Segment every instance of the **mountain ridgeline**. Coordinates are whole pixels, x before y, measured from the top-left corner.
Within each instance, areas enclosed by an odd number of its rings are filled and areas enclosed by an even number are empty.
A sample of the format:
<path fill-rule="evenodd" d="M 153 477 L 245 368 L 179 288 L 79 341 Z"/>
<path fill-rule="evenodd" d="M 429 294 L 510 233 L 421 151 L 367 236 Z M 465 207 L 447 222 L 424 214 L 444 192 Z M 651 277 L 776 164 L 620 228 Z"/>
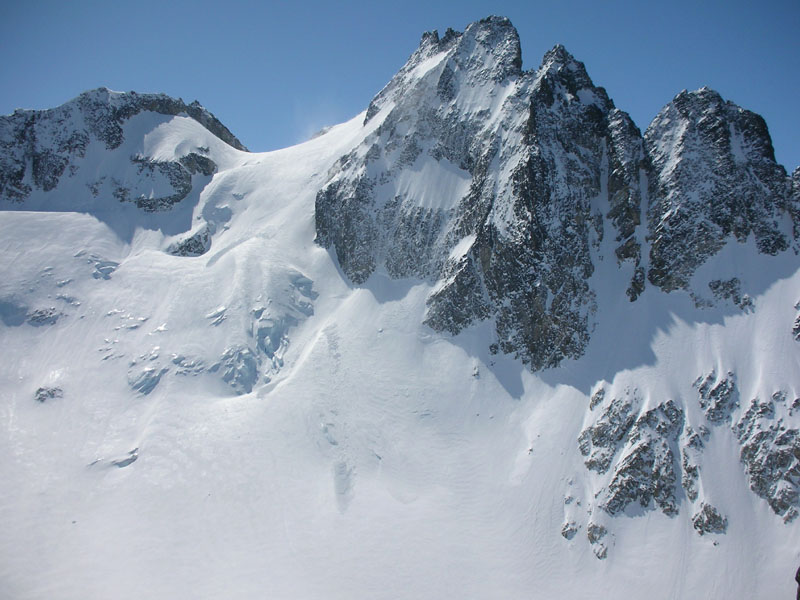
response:
<path fill-rule="evenodd" d="M 764 119 L 723 99 L 713 90 L 682 91 L 657 115 L 644 134 L 589 77 L 584 66 L 559 45 L 546 53 L 538 70 L 523 71 L 518 33 L 506 17 L 489 17 L 468 26 L 464 32 L 424 33 L 419 48 L 369 105 L 364 120 L 365 138 L 332 166 L 315 202 L 316 243 L 334 251 L 344 275 L 360 286 L 378 269 L 395 278 L 418 278 L 437 283 L 427 302 L 426 324 L 436 331 L 456 334 L 479 321 L 491 319 L 497 332 L 491 351 L 514 355 L 537 372 L 583 355 L 596 324 L 597 284 L 608 267 L 626 274 L 626 297 L 633 303 L 649 284 L 666 292 L 686 289 L 701 307 L 710 295 L 741 299 L 746 293 L 735 280 L 692 281 L 698 269 L 732 240 L 745 243 L 751 236 L 759 253 L 771 254 L 800 250 L 800 167 L 791 176 L 777 163 Z M 10 208 L 66 209 L 46 195 L 83 169 L 93 175 L 83 190 L 69 192 L 71 208 L 99 208 L 113 202 L 132 203 L 147 213 L 168 211 L 206 184 L 218 168 L 208 147 L 178 148 L 170 158 L 149 156 L 139 140 L 124 140 L 123 124 L 140 115 L 192 118 L 225 144 L 246 152 L 239 140 L 199 103 L 186 104 L 161 94 L 118 93 L 98 88 L 60 107 L 43 111 L 20 110 L 0 120 L 0 203 Z M 211 248 L 214 222 L 173 246 L 172 253 L 195 257 Z M 126 156 L 111 173 L 103 152 L 89 152 L 91 142 Z"/>
<path fill-rule="evenodd" d="M 416 277 L 439 282 L 428 298 L 427 325 L 455 334 L 479 320 L 494 319 L 497 340 L 491 349 L 518 356 L 534 370 L 558 366 L 564 359 L 581 357 L 591 337 L 597 305 L 594 285 L 603 260 L 628 274 L 627 296 L 633 303 L 649 284 L 667 292 L 684 288 L 699 299 L 710 289 L 692 290 L 692 278 L 697 269 L 731 240 L 746 242 L 752 235 L 759 253 L 798 252 L 800 171 L 789 177 L 776 160 L 763 118 L 726 101 L 709 88 L 680 93 L 658 114 L 643 136 L 628 115 L 614 106 L 604 89 L 594 85 L 585 68 L 560 45 L 547 52 L 538 70 L 523 72 L 518 34 L 507 18 L 489 17 L 459 32 L 427 33 L 404 67 L 370 103 L 364 124 L 379 123 L 358 147 L 339 159 L 316 198 L 316 242 L 335 251 L 343 271 L 357 285 L 381 268 L 394 278 Z"/>
<path fill-rule="evenodd" d="M 123 125 L 140 115 L 157 115 L 165 118 L 181 115 L 194 120 L 220 140 L 241 151 L 247 150 L 225 126 L 196 101 L 189 104 L 162 94 L 121 93 L 99 88 L 81 94 L 73 100 L 57 108 L 40 111 L 32 110 L 17 110 L 12 115 L 0 117 L 0 203 L 26 203 L 34 192 L 48 192 L 54 190 L 65 180 L 76 176 L 82 167 L 91 166 L 96 176 L 82 192 L 93 199 L 111 196 L 121 202 L 132 202 L 148 213 L 168 210 L 188 196 L 192 189 L 192 175 L 199 174 L 209 177 L 217 170 L 216 164 L 207 156 L 208 148 L 198 148 L 181 156 L 179 160 L 160 160 L 141 155 L 140 148 L 129 148 L 123 143 L 141 144 L 141 139 L 125 140 Z M 127 152 L 124 171 L 111 172 L 102 157 L 116 150 Z M 106 151 L 96 155 L 99 165 L 92 164 L 90 148 L 93 141 Z M 72 198 L 72 208 L 80 207 L 82 199 Z M 151 192 L 160 186 L 165 190 L 160 195 Z"/>
<path fill-rule="evenodd" d="M 0 322 L 5 361 L 0 362 L 0 471 L 9 492 L 0 498 L 10 533 L 0 540 L 0 561 L 29 589 L 58 589 L 68 571 L 94 580 L 100 563 L 114 576 L 99 581 L 141 592 L 131 578 L 163 566 L 162 597 L 219 589 L 264 579 L 252 597 L 370 597 L 397 584 L 412 597 L 522 597 L 537 588 L 543 597 L 585 597 L 585 589 L 605 589 L 610 597 L 628 597 L 635 584 L 643 597 L 688 597 L 786 595 L 782 576 L 795 573 L 800 528 L 800 167 L 790 175 L 777 163 L 765 121 L 707 88 L 675 95 L 643 133 L 562 45 L 547 51 L 538 70 L 523 70 L 518 33 L 506 18 L 490 17 L 459 31 L 427 32 L 404 66 L 357 117 L 283 151 L 252 153 L 204 107 L 160 94 L 90 90 L 58 108 L 0 116 Z M 211 552 L 225 568 L 196 571 Z M 590 566 L 616 552 L 602 569 Z"/>

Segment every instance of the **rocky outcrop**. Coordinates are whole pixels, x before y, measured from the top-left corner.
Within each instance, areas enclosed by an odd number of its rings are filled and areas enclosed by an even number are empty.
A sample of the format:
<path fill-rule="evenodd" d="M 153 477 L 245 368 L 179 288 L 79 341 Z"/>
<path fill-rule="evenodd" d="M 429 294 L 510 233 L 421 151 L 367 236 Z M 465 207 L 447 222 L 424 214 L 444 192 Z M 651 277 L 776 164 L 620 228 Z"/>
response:
<path fill-rule="evenodd" d="M 168 246 L 166 250 L 169 254 L 176 256 L 189 257 L 200 256 L 206 253 L 210 249 L 211 245 L 212 227 L 205 225 L 189 236 Z"/>
<path fill-rule="evenodd" d="M 601 474 L 609 473 L 608 483 L 595 497 L 596 504 L 612 516 L 623 512 L 634 503 L 646 510 L 658 508 L 668 515 L 677 515 L 677 482 L 681 471 L 676 458 L 679 454 L 677 440 L 684 426 L 684 412 L 672 399 L 659 404 L 650 410 L 642 411 L 643 399 L 637 389 L 627 389 L 619 397 L 606 397 L 604 392 L 595 406 L 601 406 L 602 410 L 592 423 L 583 430 L 577 440 L 587 468 Z"/>
<path fill-rule="evenodd" d="M 585 464 L 588 469 L 601 473 L 607 472 L 625 439 L 636 421 L 636 413 L 642 400 L 637 390 L 626 389 L 623 395 L 612 398 L 603 403 L 605 398 L 605 390 L 601 387 L 602 395 L 599 391 L 594 394 L 592 411 L 597 404 L 604 403 L 602 412 L 596 420 L 582 431 L 578 439 L 579 448 L 582 455 L 586 457 Z M 599 398 L 599 402 L 594 402 L 594 398 Z"/>
<path fill-rule="evenodd" d="M 41 308 L 31 311 L 26 317 L 27 322 L 34 327 L 39 327 L 54 324 L 64 315 L 54 307 L 48 307 L 46 308 Z"/>
<path fill-rule="evenodd" d="M 699 493 L 698 484 L 700 471 L 701 455 L 710 436 L 709 429 L 701 425 L 696 432 L 690 425 L 686 427 L 682 441 L 681 454 L 682 480 L 682 485 L 687 496 L 691 502 L 695 502 L 698 498 Z"/>
<path fill-rule="evenodd" d="M 63 392 L 62 388 L 55 386 L 45 386 L 37 389 L 34 395 L 35 400 L 40 403 L 44 403 L 50 400 L 63 398 Z"/>
<path fill-rule="evenodd" d="M 799 311 L 792 326 L 792 334 L 795 341 L 800 342 L 800 302 L 795 304 L 795 310 Z"/>
<path fill-rule="evenodd" d="M 676 484 L 679 472 L 675 456 L 676 441 L 684 425 L 684 412 L 670 400 L 642 414 L 636 421 L 628 434 L 623 455 L 615 467 L 614 475 L 606 491 L 603 507 L 609 514 L 614 515 L 622 511 L 636 501 L 642 509 L 657 507 L 670 516 L 677 514 Z"/>
<path fill-rule="evenodd" d="M 716 424 L 730 419 L 731 412 L 738 404 L 738 395 L 735 380 L 735 375 L 729 371 L 725 377 L 717 377 L 716 373 L 713 371 L 704 377 L 699 377 L 693 384 L 699 394 L 699 403 L 710 423 Z"/>
<path fill-rule="evenodd" d="M 697 268 L 722 248 L 731 237 L 742 243 L 752 234 L 759 252 L 773 255 L 788 248 L 792 233 L 791 218 L 788 207 L 791 184 L 783 167 L 777 164 L 767 126 L 761 117 L 724 100 L 713 90 L 703 88 L 694 92 L 681 91 L 656 117 L 644 134 L 645 147 L 653 168 L 648 211 L 649 235 L 651 239 L 649 281 L 667 291 L 687 287 L 690 278 Z"/>
<path fill-rule="evenodd" d="M 792 414 L 800 407 L 800 398 L 792 399 L 786 391 L 778 390 L 766 400 L 755 398 L 747 406 L 740 406 L 740 385 L 734 371 L 714 369 L 693 380 L 690 398 L 665 401 L 654 406 L 637 388 L 627 387 L 620 389 L 603 382 L 590 398 L 588 423 L 578 437 L 578 447 L 587 470 L 595 472 L 596 490 L 586 506 L 586 516 L 596 520 L 598 508 L 613 517 L 625 514 L 632 516 L 644 511 L 658 509 L 672 517 L 683 510 L 680 504 L 689 504 L 692 525 L 700 536 L 727 532 L 728 520 L 710 500 L 709 490 L 703 486 L 704 453 L 716 436 L 733 436 L 730 440 L 739 445 L 738 459 L 742 462 L 750 489 L 766 501 L 775 514 L 789 523 L 800 514 L 800 432 L 793 424 Z M 574 508 L 567 512 L 563 531 L 573 536 L 578 527 L 579 511 Z M 564 504 L 573 505 L 575 491 L 570 488 Z"/>
<path fill-rule="evenodd" d="M 727 529 L 728 522 L 727 518 L 721 515 L 716 508 L 709 504 L 703 503 L 700 509 L 692 518 L 692 524 L 695 529 L 701 536 L 710 533 L 718 534 L 725 533 Z"/>
<path fill-rule="evenodd" d="M 608 546 L 605 540 L 608 531 L 605 526 L 594 523 L 590 523 L 587 528 L 587 538 L 593 549 L 595 556 L 600 560 L 607 558 Z"/>
<path fill-rule="evenodd" d="M 734 277 L 727 280 L 716 279 L 709 282 L 709 288 L 714 296 L 719 300 L 728 300 L 744 311 L 751 311 L 755 308 L 753 302 L 749 295 L 741 291 L 741 282 L 738 278 Z"/>
<path fill-rule="evenodd" d="M 91 143 L 98 142 L 108 151 L 117 149 L 124 142 L 124 125 L 132 117 L 147 112 L 163 115 L 185 115 L 195 120 L 217 137 L 235 149 L 247 150 L 228 129 L 196 101 L 189 104 L 162 94 L 120 93 L 101 88 L 86 92 L 60 107 L 43 111 L 17 110 L 12 115 L 0 117 L 0 201 L 17 203 L 25 201 L 34 190 L 51 191 L 57 187 L 62 178 L 75 176 Z M 134 202 L 145 211 L 165 210 L 186 197 L 191 189 L 191 176 L 197 173 L 209 176 L 216 170 L 216 165 L 198 149 L 174 162 L 155 160 L 149 157 L 135 156 L 129 157 L 141 179 L 166 179 L 174 192 L 161 197 L 140 194 L 122 181 L 112 182 L 112 193 L 118 200 Z M 89 187 L 96 196 L 105 178 Z"/>
<path fill-rule="evenodd" d="M 741 445 L 741 460 L 745 467 L 751 490 L 767 501 L 774 512 L 788 522 L 794 520 L 798 516 L 800 509 L 800 432 L 786 422 L 787 400 L 786 392 L 778 391 L 768 400 L 753 399 L 745 412 L 732 428 Z"/>

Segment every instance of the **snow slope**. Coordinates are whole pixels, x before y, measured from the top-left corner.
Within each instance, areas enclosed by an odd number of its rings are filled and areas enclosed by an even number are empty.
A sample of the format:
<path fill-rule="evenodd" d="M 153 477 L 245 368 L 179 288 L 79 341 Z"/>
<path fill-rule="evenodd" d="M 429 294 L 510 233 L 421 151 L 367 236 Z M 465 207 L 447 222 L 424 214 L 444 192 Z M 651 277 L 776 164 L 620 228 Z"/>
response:
<path fill-rule="evenodd" d="M 800 545 L 798 520 L 785 521 L 750 488 L 734 430 L 753 398 L 768 400 L 781 391 L 770 422 L 799 425 L 793 399 L 800 397 L 800 347 L 791 330 L 800 312 L 800 272 L 795 254 L 759 255 L 753 239 L 730 242 L 694 275 L 700 281 L 738 276 L 752 296 L 745 310 L 728 300 L 705 305 L 687 291 L 664 292 L 649 285 L 634 304 L 624 294 L 630 275 L 608 261 L 593 274 L 598 324 L 583 356 L 535 374 L 512 356 L 489 354 L 492 322 L 474 324 L 455 336 L 435 332 L 422 323 L 435 280 L 393 279 L 379 266 L 361 286 L 348 282 L 333 253 L 315 244 L 315 198 L 337 160 L 369 138 L 389 111 L 383 109 L 364 124 L 365 113 L 299 146 L 260 155 L 229 148 L 192 119 L 146 113 L 125 122 L 125 139 L 151 158 L 173 161 L 191 148 L 206 147 L 219 170 L 170 212 L 149 214 L 100 194 L 96 205 L 70 207 L 70 194 L 85 190 L 94 155 L 90 149 L 69 187 L 33 193 L 31 203 L 0 212 L 0 524 L 0 596 L 19 599 L 168 598 L 790 598 Z M 577 441 L 611 399 L 635 391 L 637 415 L 673 398 L 696 428 L 706 423 L 695 381 L 711 373 L 735 372 L 739 401 L 723 425 L 710 425 L 699 468 L 700 495 L 728 518 L 727 533 L 698 535 L 692 523 L 694 505 L 678 487 L 678 514 L 630 506 L 613 517 L 600 506 L 613 474 L 587 470 Z M 174 242 L 211 223 L 211 249 L 198 256 L 176 256 L 166 251 Z M 418 189 L 460 188 L 459 174 L 425 167 L 411 183 Z M 608 235 L 593 252 L 613 256 L 614 240 Z M 130 151 L 101 155 L 122 169 Z M 586 539 L 591 524 L 608 530 L 595 544 Z M 590 410 L 591 397 L 602 387 L 606 399 Z M 561 527 L 571 522 L 577 532 L 567 540 Z"/>

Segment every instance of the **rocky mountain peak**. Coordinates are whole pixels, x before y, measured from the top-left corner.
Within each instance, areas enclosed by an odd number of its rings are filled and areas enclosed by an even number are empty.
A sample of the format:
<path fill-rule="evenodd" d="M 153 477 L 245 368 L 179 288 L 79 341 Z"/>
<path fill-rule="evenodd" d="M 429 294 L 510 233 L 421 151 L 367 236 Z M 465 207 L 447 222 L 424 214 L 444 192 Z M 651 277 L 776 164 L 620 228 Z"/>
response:
<path fill-rule="evenodd" d="M 98 144 L 106 151 L 123 150 L 126 124 L 135 117 L 149 113 L 159 118 L 181 116 L 194 120 L 219 140 L 238 150 L 246 151 L 245 147 L 216 117 L 196 101 L 189 104 L 163 94 L 141 94 L 134 92 L 116 92 L 103 87 L 88 91 L 56 108 L 45 110 L 18 110 L 8 116 L 0 116 L 0 201 L 19 203 L 25 201 L 35 192 L 50 192 L 64 179 L 74 178 L 84 164 L 92 144 Z M 141 140 L 128 140 L 132 145 L 125 157 L 143 179 L 153 178 L 148 184 L 164 190 L 165 196 L 158 198 L 152 191 L 132 192 L 141 182 L 123 183 L 128 175 L 120 173 L 95 181 L 79 194 L 90 199 L 75 198 L 76 203 L 84 205 L 101 195 L 101 187 L 109 195 L 121 200 L 135 200 L 144 210 L 162 210 L 181 200 L 190 192 L 192 175 L 201 170 L 208 177 L 215 168 L 210 158 L 189 152 L 179 158 L 186 161 L 186 165 L 169 161 L 151 161 L 140 153 Z"/>
<path fill-rule="evenodd" d="M 586 77 L 586 72 L 585 67 L 582 62 L 576 60 L 572 54 L 568 52 L 563 44 L 557 44 L 545 53 L 538 71 L 540 73 L 557 73 L 565 70 L 572 73 L 579 73 Z"/>
<path fill-rule="evenodd" d="M 787 249 L 792 235 L 792 217 L 786 205 L 789 185 L 785 170 L 775 162 L 773 148 L 766 124 L 760 116 L 723 99 L 716 91 L 704 87 L 695 91 L 682 91 L 657 115 L 644 134 L 644 144 L 652 166 L 649 212 L 651 247 L 649 281 L 667 291 L 686 287 L 695 270 L 724 246 L 731 236 L 742 243 L 752 234 L 760 252 L 773 255 Z"/>
<path fill-rule="evenodd" d="M 746 158 L 751 160 L 766 159 L 774 163 L 774 150 L 766 123 L 760 115 L 744 109 L 730 101 L 725 101 L 717 91 L 705 86 L 695 91 L 682 90 L 665 109 L 673 108 L 683 119 L 696 123 L 698 129 L 711 133 L 714 128 L 718 128 L 718 143 L 724 145 L 728 143 L 724 141 L 725 135 L 722 131 L 726 125 L 733 125 L 746 138 L 741 149 L 746 153 Z"/>
<path fill-rule="evenodd" d="M 506 18 L 491 17 L 469 25 L 463 32 L 429 33 L 404 67 L 369 105 L 366 122 L 381 113 L 380 123 L 362 144 L 335 164 L 316 201 L 317 242 L 334 249 L 344 273 L 357 284 L 364 284 L 376 269 L 385 268 L 391 277 L 419 277 L 440 282 L 429 298 L 426 324 L 455 334 L 478 320 L 494 319 L 497 337 L 494 349 L 516 355 L 536 369 L 558 366 L 564 358 L 579 358 L 590 340 L 596 306 L 593 278 L 597 269 L 621 269 L 630 283 L 622 292 L 633 302 L 643 293 L 647 281 L 666 292 L 687 288 L 695 271 L 732 239 L 742 243 L 753 233 L 760 253 L 775 254 L 786 249 L 798 230 L 797 187 L 775 160 L 764 119 L 725 100 L 710 88 L 677 94 L 643 135 L 626 113 L 616 108 L 604 89 L 594 85 L 584 65 L 559 44 L 546 53 L 537 72 L 522 73 L 517 32 Z"/>
<path fill-rule="evenodd" d="M 448 28 L 443 38 L 435 31 L 424 33 L 419 46 L 393 78 L 370 103 L 365 120 L 365 125 L 388 103 L 403 104 L 405 99 L 422 95 L 426 86 L 435 85 L 441 99 L 447 102 L 456 97 L 458 88 L 471 88 L 497 84 L 520 75 L 522 63 L 520 43 L 518 33 L 506 17 L 489 17 L 470 25 L 461 33 Z M 414 102 L 406 102 L 411 109 Z"/>
<path fill-rule="evenodd" d="M 423 33 L 417 52 L 428 56 L 440 52 L 445 51 L 457 40 L 462 36 L 462 33 L 454 30 L 449 27 L 441 38 L 437 30 L 429 31 Z"/>
<path fill-rule="evenodd" d="M 241 519 L 241 531 L 291 528 L 301 550 L 352 541 L 330 527 L 308 527 L 316 518 L 342 524 L 367 540 L 381 519 L 389 536 L 400 526 L 421 526 L 393 545 L 404 557 L 448 513 L 450 532 L 478 527 L 433 549 L 405 570 L 441 572 L 429 559 L 480 536 L 499 580 L 467 579 L 461 596 L 520 596 L 541 584 L 554 595 L 578 597 L 601 582 L 611 597 L 626 597 L 631 553 L 648 553 L 649 596 L 670 588 L 675 597 L 723 595 L 707 573 L 734 565 L 742 577 L 726 586 L 727 596 L 781 597 L 762 584 L 795 572 L 786 550 L 800 520 L 800 297 L 800 167 L 790 176 L 775 162 L 764 120 L 707 88 L 678 93 L 643 133 L 562 45 L 547 51 L 538 70 L 520 71 L 518 35 L 506 18 L 491 17 L 459 31 L 428 32 L 403 68 L 374 99 L 367 114 L 295 147 L 253 156 L 233 149 L 222 125 L 197 102 L 98 88 L 50 111 L 19 111 L 0 122 L 0 246 L 6 267 L 0 280 L 0 382 L 11 458 L 1 462 L 10 500 L 1 509 L 20 523 L 6 545 L 8 557 L 40 536 L 25 558 L 31 590 L 63 580 L 65 547 L 47 555 L 53 532 L 71 528 L 81 564 L 94 524 L 107 539 L 126 537 L 139 520 L 83 517 L 140 514 L 163 480 L 167 525 L 188 506 L 183 482 L 200 481 L 201 510 L 183 519 L 187 524 L 262 496 L 278 508 Z M 368 596 L 328 585 L 339 576 L 319 552 L 321 575 L 306 595 Z M 131 557 L 117 556 L 123 583 L 146 543 L 160 519 L 145 521 Z M 532 555 L 560 568 L 522 580 Z M 216 491 L 243 479 L 257 487 L 220 500 Z M 376 571 L 377 586 L 398 569 L 391 551 Z M 293 559 L 277 545 L 275 572 L 295 572 Z M 267 469 L 269 478 L 230 471 L 233 463 Z M 432 590 L 423 580 L 421 596 L 448 596 L 447 584 Z M 41 502 L 31 472 L 48 485 L 47 502 Z M 246 572 L 263 572 L 264 556 L 256 552 Z M 76 476 L 99 493 L 74 494 Z M 592 568 L 587 540 L 596 559 L 613 558 L 603 569 Z M 188 547 L 183 535 L 164 556 Z M 362 548 L 352 564 L 364 565 Z"/>
<path fill-rule="evenodd" d="M 594 271 L 591 246 L 602 236 L 602 214 L 596 198 L 607 189 L 613 194 L 610 216 L 619 246 L 618 259 L 639 262 L 640 252 L 634 233 L 639 222 L 641 145 L 640 134 L 627 115 L 614 109 L 602 88 L 595 88 L 583 65 L 559 46 L 547 54 L 538 73 L 522 73 L 517 32 L 506 18 L 492 17 L 468 26 L 463 34 L 427 35 L 417 52 L 369 106 L 367 121 L 382 113 L 380 123 L 359 148 L 341 158 L 330 172 L 330 180 L 317 195 L 317 243 L 334 249 L 344 273 L 356 283 L 363 285 L 376 269 L 385 268 L 391 277 L 419 277 L 442 282 L 429 299 L 426 322 L 434 329 L 456 333 L 475 321 L 494 317 L 497 325 L 497 350 L 515 354 L 536 368 L 556 366 L 564 357 L 579 357 L 588 341 L 595 296 L 586 281 Z M 607 172 L 613 173 L 607 186 L 602 182 Z"/>
<path fill-rule="evenodd" d="M 544 55 L 541 65 L 535 74 L 537 87 L 541 90 L 539 97 L 546 102 L 552 103 L 556 95 L 560 92 L 566 101 L 579 100 L 585 104 L 593 103 L 603 110 L 613 109 L 613 104 L 608 97 L 604 89 L 594 85 L 586 70 L 585 65 L 570 54 L 563 45 L 557 44 Z"/>
<path fill-rule="evenodd" d="M 115 130 L 126 120 L 137 114 L 147 111 L 165 115 L 185 114 L 199 123 L 227 144 L 239 150 L 247 151 L 246 147 L 210 112 L 196 100 L 187 105 L 181 98 L 176 99 L 162 93 L 154 94 L 142 94 L 135 92 L 117 92 L 102 87 L 82 93 L 74 100 L 64 105 L 66 107 L 74 103 L 83 114 L 88 126 L 97 131 L 102 140 L 103 128 L 111 128 Z M 117 144 L 116 137 L 112 140 L 103 140 L 108 143 Z"/>
<path fill-rule="evenodd" d="M 484 62 L 491 62 L 494 70 L 493 77 L 495 81 L 501 81 L 505 78 L 520 75 L 522 66 L 521 49 L 518 32 L 508 19 L 504 17 L 491 16 L 474 23 L 467 27 L 459 42 L 459 55 L 479 55 Z M 461 64 L 475 65 L 473 60 Z"/>

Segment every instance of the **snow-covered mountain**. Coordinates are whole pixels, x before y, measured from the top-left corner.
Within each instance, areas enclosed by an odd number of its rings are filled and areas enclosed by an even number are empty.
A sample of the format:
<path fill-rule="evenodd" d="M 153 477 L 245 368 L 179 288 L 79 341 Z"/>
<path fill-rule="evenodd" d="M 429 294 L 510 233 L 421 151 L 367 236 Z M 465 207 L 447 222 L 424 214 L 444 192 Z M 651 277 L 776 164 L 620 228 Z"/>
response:
<path fill-rule="evenodd" d="M 0 515 L 0 591 L 13 598 L 269 597 L 282 598 L 586 598 L 790 597 L 800 556 L 800 262 L 800 168 L 790 176 L 776 163 L 765 121 L 707 89 L 679 93 L 643 133 L 561 45 L 550 50 L 537 70 L 523 71 L 518 34 L 507 18 L 489 17 L 459 32 L 427 33 L 406 64 L 359 116 L 300 145 L 276 152 L 251 153 L 205 108 L 161 95 L 91 91 L 56 109 L 0 116 L 0 339 L 4 353 L 0 368 Z"/>

